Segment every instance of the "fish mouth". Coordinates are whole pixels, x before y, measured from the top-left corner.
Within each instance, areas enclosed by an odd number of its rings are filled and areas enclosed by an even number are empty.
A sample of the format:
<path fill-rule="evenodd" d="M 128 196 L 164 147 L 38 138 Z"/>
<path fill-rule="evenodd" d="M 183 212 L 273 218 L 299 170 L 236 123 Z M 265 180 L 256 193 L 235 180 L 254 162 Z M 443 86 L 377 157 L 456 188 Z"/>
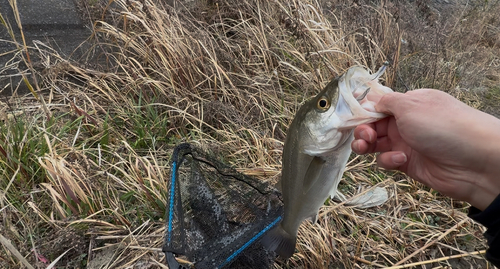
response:
<path fill-rule="evenodd" d="M 372 74 L 362 66 L 352 66 L 344 75 L 339 78 L 339 99 L 335 110 L 342 123 L 340 129 L 350 129 L 362 124 L 374 122 L 387 116 L 386 114 L 376 112 L 375 107 L 376 103 L 380 100 L 382 96 L 393 91 L 389 88 L 380 84 L 378 80 L 384 73 L 387 67 L 384 64 L 376 73 Z"/>

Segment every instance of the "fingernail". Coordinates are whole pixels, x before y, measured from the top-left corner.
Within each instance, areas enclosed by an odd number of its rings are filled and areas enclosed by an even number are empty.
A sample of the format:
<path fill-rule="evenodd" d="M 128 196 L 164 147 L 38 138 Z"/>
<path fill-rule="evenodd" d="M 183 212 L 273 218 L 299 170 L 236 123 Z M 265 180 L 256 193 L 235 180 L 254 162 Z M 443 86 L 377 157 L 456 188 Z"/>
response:
<path fill-rule="evenodd" d="M 359 151 L 359 142 L 356 140 L 354 140 L 352 144 L 352 148 L 354 152 L 358 153 Z"/>
<path fill-rule="evenodd" d="M 364 130 L 360 132 L 360 137 L 364 140 L 370 142 L 371 142 L 371 136 L 369 132 L 365 130 Z"/>
<path fill-rule="evenodd" d="M 406 154 L 402 153 L 400 153 L 392 155 L 391 160 L 392 160 L 394 164 L 398 165 L 402 165 L 402 164 L 406 163 L 407 159 L 407 158 Z"/>

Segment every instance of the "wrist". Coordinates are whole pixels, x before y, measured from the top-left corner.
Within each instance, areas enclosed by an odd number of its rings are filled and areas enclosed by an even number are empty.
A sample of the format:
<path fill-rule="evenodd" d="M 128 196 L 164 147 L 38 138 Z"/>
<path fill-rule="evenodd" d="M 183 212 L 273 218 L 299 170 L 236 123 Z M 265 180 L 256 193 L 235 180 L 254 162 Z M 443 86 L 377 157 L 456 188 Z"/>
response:
<path fill-rule="evenodd" d="M 474 180 L 474 184 L 471 188 L 471 194 L 467 200 L 471 205 L 482 211 L 484 211 L 500 194 L 500 182 L 497 178 L 500 174 L 493 175 L 482 175 Z"/>
<path fill-rule="evenodd" d="M 476 162 L 469 162 L 477 168 L 478 175 L 473 181 L 474 186 L 472 186 L 473 194 L 469 203 L 475 207 L 483 211 L 500 195 L 500 143 L 498 143 L 500 132 L 500 120 L 490 115 L 480 112 L 482 117 L 475 117 L 483 120 L 476 121 L 480 124 L 472 127 L 476 134 L 474 146 L 476 154 L 470 154 L 476 158 L 477 158 Z"/>
<path fill-rule="evenodd" d="M 467 202 L 468 202 L 473 206 L 482 211 L 483 211 L 500 195 L 500 191 L 497 192 L 490 189 L 476 188 L 470 198 L 469 198 Z"/>

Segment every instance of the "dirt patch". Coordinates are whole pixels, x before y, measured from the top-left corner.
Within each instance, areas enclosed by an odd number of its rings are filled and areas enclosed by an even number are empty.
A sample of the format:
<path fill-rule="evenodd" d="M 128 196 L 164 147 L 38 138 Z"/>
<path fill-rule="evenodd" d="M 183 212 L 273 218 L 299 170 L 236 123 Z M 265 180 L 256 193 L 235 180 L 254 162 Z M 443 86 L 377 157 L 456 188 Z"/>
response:
<path fill-rule="evenodd" d="M 49 235 L 38 243 L 40 245 L 39 254 L 45 256 L 48 260 L 53 261 L 65 252 L 68 251 L 60 260 L 57 264 L 59 266 L 63 266 L 66 268 L 80 268 L 85 266 L 87 259 L 87 255 L 89 244 L 89 237 L 84 235 L 86 231 L 73 228 L 70 226 L 57 231 Z"/>

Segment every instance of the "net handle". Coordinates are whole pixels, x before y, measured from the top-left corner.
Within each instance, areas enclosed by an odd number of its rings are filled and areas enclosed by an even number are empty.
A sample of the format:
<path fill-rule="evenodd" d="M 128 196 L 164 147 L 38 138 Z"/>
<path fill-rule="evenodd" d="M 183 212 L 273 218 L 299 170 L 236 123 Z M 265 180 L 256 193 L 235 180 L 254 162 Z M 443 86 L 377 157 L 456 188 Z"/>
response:
<path fill-rule="evenodd" d="M 167 264 L 170 269 L 188 269 L 188 268 L 178 263 L 178 262 L 175 258 L 174 254 L 171 252 L 165 252 Z"/>

